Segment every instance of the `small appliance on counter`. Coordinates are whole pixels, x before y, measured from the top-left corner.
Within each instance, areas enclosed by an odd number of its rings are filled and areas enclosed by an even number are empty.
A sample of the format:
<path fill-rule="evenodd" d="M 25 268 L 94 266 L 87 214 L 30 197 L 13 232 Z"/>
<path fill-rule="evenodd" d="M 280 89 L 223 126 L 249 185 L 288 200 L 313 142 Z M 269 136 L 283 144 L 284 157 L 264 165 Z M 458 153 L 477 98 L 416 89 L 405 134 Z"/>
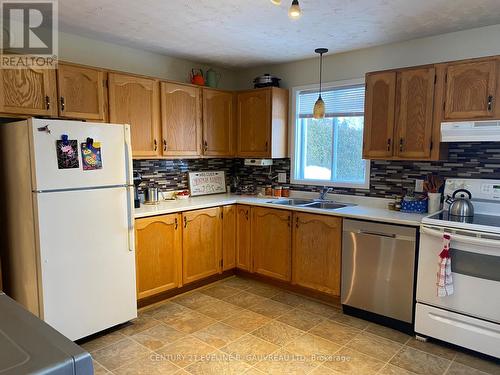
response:
<path fill-rule="evenodd" d="M 159 204 L 160 199 L 159 198 L 159 191 L 158 187 L 153 186 L 149 186 L 144 189 L 144 204 L 150 205 L 154 205 Z"/>
<path fill-rule="evenodd" d="M 280 87 L 280 83 L 278 82 L 282 79 L 278 78 L 267 73 L 266 74 L 256 77 L 253 82 L 254 84 L 254 88 L 273 87 Z"/>

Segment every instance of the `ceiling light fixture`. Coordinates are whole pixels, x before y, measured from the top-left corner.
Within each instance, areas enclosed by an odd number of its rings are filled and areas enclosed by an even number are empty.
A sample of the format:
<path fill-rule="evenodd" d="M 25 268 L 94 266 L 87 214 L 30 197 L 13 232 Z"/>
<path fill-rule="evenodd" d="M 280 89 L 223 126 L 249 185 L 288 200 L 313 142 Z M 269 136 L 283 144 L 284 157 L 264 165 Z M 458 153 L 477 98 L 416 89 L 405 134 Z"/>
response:
<path fill-rule="evenodd" d="M 321 96 L 322 88 L 322 64 L 323 54 L 327 53 L 329 49 L 323 48 L 317 48 L 316 50 L 315 48 L 315 53 L 319 54 L 320 56 L 319 89 L 319 96 L 317 100 L 314 105 L 313 112 L 313 118 L 316 119 L 323 119 L 325 116 L 325 105 L 323 100 Z"/>
<path fill-rule="evenodd" d="M 295 20 L 296 19 L 300 18 L 300 17 L 302 13 L 298 0 L 293 0 L 291 6 L 290 6 L 288 14 L 290 18 Z"/>
<path fill-rule="evenodd" d="M 271 1 L 273 4 L 278 6 L 281 5 L 281 0 L 271 0 Z"/>

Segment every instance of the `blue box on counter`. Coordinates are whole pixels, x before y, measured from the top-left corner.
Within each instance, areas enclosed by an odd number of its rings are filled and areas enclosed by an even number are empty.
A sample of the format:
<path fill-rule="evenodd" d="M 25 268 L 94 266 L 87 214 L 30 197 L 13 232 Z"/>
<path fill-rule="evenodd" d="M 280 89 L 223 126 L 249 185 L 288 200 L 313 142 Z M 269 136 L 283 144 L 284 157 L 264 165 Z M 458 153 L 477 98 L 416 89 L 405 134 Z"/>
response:
<path fill-rule="evenodd" d="M 410 213 L 427 213 L 428 209 L 428 199 L 424 199 L 422 200 L 407 201 L 403 200 L 401 203 L 401 212 Z"/>

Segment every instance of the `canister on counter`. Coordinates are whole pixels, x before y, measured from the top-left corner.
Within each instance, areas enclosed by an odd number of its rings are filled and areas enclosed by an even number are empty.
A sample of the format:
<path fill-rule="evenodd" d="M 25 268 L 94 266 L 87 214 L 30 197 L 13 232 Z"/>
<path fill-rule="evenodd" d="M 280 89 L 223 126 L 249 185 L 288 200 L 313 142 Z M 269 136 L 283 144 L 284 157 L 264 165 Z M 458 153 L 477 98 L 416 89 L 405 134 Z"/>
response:
<path fill-rule="evenodd" d="M 287 199 L 290 195 L 290 189 L 291 188 L 283 186 L 285 187 L 282 187 L 282 191 L 281 196 L 283 197 L 287 197 Z"/>
<path fill-rule="evenodd" d="M 265 190 L 265 195 L 268 196 L 272 196 L 273 194 L 273 192 L 272 185 L 266 185 Z"/>
<path fill-rule="evenodd" d="M 277 186 L 273 187 L 273 196 L 276 197 L 281 197 L 282 195 L 282 187 L 280 186 Z"/>

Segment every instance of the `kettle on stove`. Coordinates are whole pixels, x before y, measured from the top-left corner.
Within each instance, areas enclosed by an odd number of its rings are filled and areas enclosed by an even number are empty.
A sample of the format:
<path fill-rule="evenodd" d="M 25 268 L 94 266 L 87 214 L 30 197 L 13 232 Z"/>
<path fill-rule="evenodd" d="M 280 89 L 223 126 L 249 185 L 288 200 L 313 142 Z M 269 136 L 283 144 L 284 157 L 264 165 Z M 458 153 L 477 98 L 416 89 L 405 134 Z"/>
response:
<path fill-rule="evenodd" d="M 448 197 L 446 201 L 449 205 L 449 215 L 455 217 L 474 217 L 474 207 L 471 201 L 472 195 L 469 190 L 463 189 L 459 189 L 453 192 L 452 197 Z"/>

